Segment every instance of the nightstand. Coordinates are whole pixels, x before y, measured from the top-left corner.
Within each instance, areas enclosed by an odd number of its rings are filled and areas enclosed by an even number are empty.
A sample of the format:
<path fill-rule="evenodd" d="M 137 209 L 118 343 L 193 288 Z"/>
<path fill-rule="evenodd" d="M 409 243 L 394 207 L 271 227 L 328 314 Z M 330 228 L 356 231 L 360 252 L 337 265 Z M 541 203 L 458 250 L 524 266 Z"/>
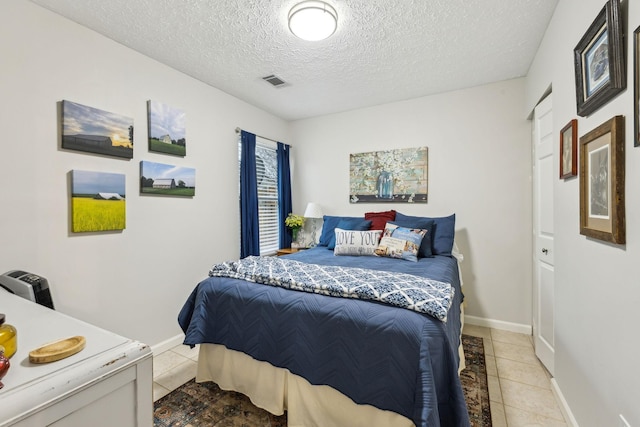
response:
<path fill-rule="evenodd" d="M 298 252 L 299 251 L 304 249 L 306 248 L 282 248 L 284 249 L 279 249 L 276 254 L 278 256 L 286 255 Z"/>

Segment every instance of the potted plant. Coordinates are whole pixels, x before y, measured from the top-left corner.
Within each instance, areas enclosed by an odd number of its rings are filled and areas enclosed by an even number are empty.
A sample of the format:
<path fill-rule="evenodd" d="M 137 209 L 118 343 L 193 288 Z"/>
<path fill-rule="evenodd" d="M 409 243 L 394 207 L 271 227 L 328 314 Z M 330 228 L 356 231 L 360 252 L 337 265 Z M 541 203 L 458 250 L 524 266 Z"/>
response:
<path fill-rule="evenodd" d="M 292 233 L 292 241 L 297 243 L 298 231 L 303 227 L 305 220 L 303 216 L 290 213 L 285 220 L 286 227 L 290 229 Z"/>

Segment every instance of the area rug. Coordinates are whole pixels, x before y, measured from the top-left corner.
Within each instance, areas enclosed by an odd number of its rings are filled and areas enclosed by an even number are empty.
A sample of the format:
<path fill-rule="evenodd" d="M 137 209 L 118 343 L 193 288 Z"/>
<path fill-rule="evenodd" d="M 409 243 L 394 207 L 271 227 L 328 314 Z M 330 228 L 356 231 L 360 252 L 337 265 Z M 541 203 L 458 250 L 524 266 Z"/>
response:
<path fill-rule="evenodd" d="M 475 337 L 466 335 L 462 335 L 463 348 L 465 356 L 466 368 L 460 373 L 460 377 L 471 424 L 472 427 L 489 427 L 492 425 L 486 368 L 483 339 L 479 337 Z"/>
<path fill-rule="evenodd" d="M 281 416 L 275 416 L 253 405 L 247 397 L 240 393 L 221 390 L 214 382 L 198 383 L 191 380 L 154 403 L 154 427 L 286 427 L 287 423 L 286 413 Z M 460 375 L 472 427 L 491 427 L 491 419 L 484 350 L 482 338 L 462 335 L 463 346 L 465 353 L 466 367 Z"/>

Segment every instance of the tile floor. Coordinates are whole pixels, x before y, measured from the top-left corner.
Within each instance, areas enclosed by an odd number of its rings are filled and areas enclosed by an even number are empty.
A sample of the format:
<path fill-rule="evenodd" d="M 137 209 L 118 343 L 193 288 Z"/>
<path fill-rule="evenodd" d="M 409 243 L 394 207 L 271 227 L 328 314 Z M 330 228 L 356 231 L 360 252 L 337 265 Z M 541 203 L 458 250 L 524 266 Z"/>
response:
<path fill-rule="evenodd" d="M 464 334 L 482 337 L 484 341 L 493 427 L 502 427 L 535 426 L 546 427 L 567 426 L 559 406 L 551 389 L 550 376 L 535 356 L 532 343 L 532 336 L 471 325 L 465 325 Z M 153 387 L 154 401 L 159 399 L 195 376 L 198 348 L 190 349 L 186 346 L 180 345 L 153 357 L 154 381 Z"/>
<path fill-rule="evenodd" d="M 153 374 L 154 378 L 153 389 L 153 399 L 155 401 L 166 395 L 191 379 L 195 377 L 198 355 L 198 345 L 192 349 L 184 345 L 180 345 L 168 350 L 153 356 Z"/>
<path fill-rule="evenodd" d="M 541 364 L 534 354 L 532 336 L 471 325 L 465 325 L 463 332 L 469 335 L 482 337 L 484 344 L 493 427 L 505 427 L 535 426 L 546 427 L 567 426 L 555 396 L 551 389 L 550 376 L 548 372 Z"/>

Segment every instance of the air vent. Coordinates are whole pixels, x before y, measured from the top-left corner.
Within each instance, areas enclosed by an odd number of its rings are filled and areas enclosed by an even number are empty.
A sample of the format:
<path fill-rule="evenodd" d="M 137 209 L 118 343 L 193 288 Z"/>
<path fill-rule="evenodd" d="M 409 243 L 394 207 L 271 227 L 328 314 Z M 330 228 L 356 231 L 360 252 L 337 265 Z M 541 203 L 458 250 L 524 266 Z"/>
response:
<path fill-rule="evenodd" d="M 275 75 L 268 75 L 270 76 L 266 76 L 262 79 L 271 84 L 275 87 L 281 87 L 283 86 L 287 83 Z"/>

